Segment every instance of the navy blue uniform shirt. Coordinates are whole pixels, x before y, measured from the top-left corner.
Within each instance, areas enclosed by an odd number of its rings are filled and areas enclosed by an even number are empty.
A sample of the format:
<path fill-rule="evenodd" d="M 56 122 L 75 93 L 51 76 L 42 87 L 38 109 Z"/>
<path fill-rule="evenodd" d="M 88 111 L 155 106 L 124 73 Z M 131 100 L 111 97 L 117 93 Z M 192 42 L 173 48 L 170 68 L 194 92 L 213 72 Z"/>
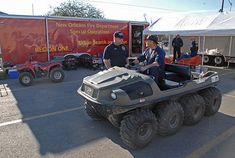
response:
<path fill-rule="evenodd" d="M 128 51 L 127 47 L 123 44 L 119 45 L 114 45 L 116 44 L 112 43 L 107 46 L 106 47 L 104 50 L 103 59 L 110 59 L 110 62 L 112 67 L 115 66 L 124 67 L 126 63 L 126 60 L 129 54 Z"/>

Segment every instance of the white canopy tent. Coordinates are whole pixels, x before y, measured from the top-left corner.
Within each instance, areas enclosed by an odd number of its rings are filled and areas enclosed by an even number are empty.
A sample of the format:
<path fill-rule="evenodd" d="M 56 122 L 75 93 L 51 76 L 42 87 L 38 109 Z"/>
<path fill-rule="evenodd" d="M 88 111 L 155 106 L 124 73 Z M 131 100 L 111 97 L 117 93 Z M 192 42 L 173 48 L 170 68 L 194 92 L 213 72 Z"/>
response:
<path fill-rule="evenodd" d="M 172 35 L 180 34 L 179 35 L 188 37 L 193 36 L 198 36 L 198 43 L 202 45 L 200 52 L 205 53 L 207 48 L 206 49 L 205 42 L 206 42 L 209 49 L 216 48 L 219 46 L 223 47 L 222 51 L 222 55 L 226 61 L 231 59 L 229 58 L 235 58 L 235 40 L 233 40 L 235 35 L 235 12 L 197 12 L 199 13 L 181 14 L 170 15 L 157 19 L 153 24 L 146 28 L 143 32 L 146 35 L 169 35 L 169 44 L 171 41 Z M 169 49 L 171 53 L 171 45 Z"/>
<path fill-rule="evenodd" d="M 183 36 L 230 36 L 235 35 L 235 13 L 233 12 L 225 13 L 227 12 L 217 13 L 203 12 L 203 13 L 181 14 L 168 16 L 160 18 L 157 20 L 151 25 L 144 30 L 144 34 L 170 35 L 179 34 Z"/>

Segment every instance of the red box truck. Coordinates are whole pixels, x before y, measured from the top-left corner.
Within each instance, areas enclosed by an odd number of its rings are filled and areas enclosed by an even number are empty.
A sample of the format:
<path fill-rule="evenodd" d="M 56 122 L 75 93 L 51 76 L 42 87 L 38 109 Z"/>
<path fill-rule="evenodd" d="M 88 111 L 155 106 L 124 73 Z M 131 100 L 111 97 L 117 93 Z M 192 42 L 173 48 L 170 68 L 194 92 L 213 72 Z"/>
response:
<path fill-rule="evenodd" d="M 94 56 L 102 55 L 105 46 L 112 42 L 113 34 L 116 31 L 122 31 L 124 34 L 124 41 L 129 48 L 130 56 L 134 56 L 142 52 L 144 45 L 143 29 L 149 26 L 147 22 L 123 21 L 100 19 L 86 19 L 70 17 L 58 17 L 36 16 L 5 15 L 4 15 L 0 15 L 0 49 L 2 53 L 3 62 L 10 62 L 13 64 L 21 64 L 28 60 L 31 53 L 35 53 L 36 55 L 34 60 L 41 61 L 46 61 L 50 60 L 55 56 L 62 56 L 69 53 L 88 53 Z"/>

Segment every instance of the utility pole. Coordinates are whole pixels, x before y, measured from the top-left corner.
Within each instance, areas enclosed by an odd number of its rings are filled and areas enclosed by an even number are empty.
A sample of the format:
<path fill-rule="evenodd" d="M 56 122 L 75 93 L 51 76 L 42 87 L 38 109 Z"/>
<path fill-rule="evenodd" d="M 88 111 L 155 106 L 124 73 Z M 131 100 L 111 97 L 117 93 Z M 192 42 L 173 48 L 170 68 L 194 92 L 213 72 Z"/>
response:
<path fill-rule="evenodd" d="M 147 14 L 145 12 L 143 15 L 146 22 L 147 22 L 147 17 L 146 19 Z"/>
<path fill-rule="evenodd" d="M 232 2 L 229 0 L 228 0 L 230 7 L 230 13 L 232 9 Z"/>
<path fill-rule="evenodd" d="M 224 0 L 222 0 L 222 5 L 220 10 L 219 11 L 219 12 L 223 12 L 224 4 Z"/>
<path fill-rule="evenodd" d="M 34 15 L 34 4 L 32 2 L 32 15 Z"/>

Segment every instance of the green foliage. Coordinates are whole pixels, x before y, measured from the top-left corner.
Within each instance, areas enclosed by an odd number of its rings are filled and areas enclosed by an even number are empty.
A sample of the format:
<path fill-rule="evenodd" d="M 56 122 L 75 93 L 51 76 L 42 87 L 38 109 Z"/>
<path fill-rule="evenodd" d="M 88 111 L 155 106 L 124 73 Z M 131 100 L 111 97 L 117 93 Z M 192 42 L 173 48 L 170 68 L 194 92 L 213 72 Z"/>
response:
<path fill-rule="evenodd" d="M 49 16 L 66 16 L 73 17 L 90 18 L 94 18 L 103 19 L 104 17 L 103 12 L 98 9 L 87 3 L 78 2 L 77 0 L 69 0 L 67 1 L 62 3 L 57 7 L 51 7 L 51 10 L 46 14 Z"/>

